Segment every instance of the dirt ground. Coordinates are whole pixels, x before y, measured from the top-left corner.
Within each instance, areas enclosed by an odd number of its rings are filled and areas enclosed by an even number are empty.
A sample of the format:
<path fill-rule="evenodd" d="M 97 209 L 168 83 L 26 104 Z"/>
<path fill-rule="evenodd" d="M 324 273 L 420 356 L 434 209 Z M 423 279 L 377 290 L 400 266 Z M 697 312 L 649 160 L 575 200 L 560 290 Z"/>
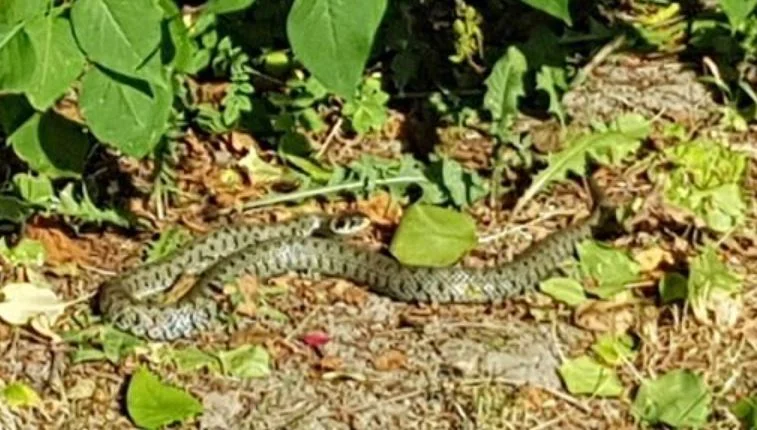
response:
<path fill-rule="evenodd" d="M 499 306 L 420 306 L 397 303 L 339 279 L 308 280 L 294 275 L 275 280 L 275 287 L 250 285 L 253 296 L 277 288 L 284 293 L 266 295 L 265 306 L 258 303 L 240 329 L 215 331 L 175 345 L 210 349 L 252 344 L 265 346 L 272 358 L 271 375 L 244 381 L 202 370 L 187 372 L 155 360 L 151 347 L 141 348 L 116 365 L 104 360 L 74 364 L 71 345 L 53 342 L 30 328 L 0 327 L 0 379 L 24 381 L 41 394 L 41 408 L 14 410 L 0 403 L 1 429 L 66 429 L 133 428 L 124 408 L 126 381 L 139 364 L 147 365 L 167 382 L 181 387 L 201 399 L 206 412 L 195 421 L 174 428 L 325 429 L 637 429 L 630 411 L 631 392 L 616 400 L 572 396 L 567 392 L 555 370 L 564 359 L 583 353 L 597 336 L 617 327 L 629 327 L 642 341 L 635 361 L 618 369 L 625 386 L 634 388 L 640 380 L 677 367 L 699 371 L 716 394 L 709 428 L 734 429 L 740 425 L 727 408 L 737 399 L 756 392 L 757 352 L 757 234 L 757 213 L 750 213 L 746 228 L 730 237 L 721 248 L 735 269 L 746 275 L 742 302 L 731 324 L 699 323 L 680 305 L 661 306 L 652 299 L 587 310 L 580 315 L 542 295 L 530 295 Z M 232 220 L 267 222 L 292 216 L 292 209 L 284 205 L 240 214 L 230 210 L 235 203 L 261 196 L 260 188 L 228 189 L 213 182 L 223 150 L 188 136 L 177 184 L 191 196 L 213 194 L 211 198 L 190 199 L 159 215 L 146 201 L 134 198 L 132 209 L 152 225 L 137 236 L 114 229 L 73 232 L 60 225 L 35 218 L 27 227 L 26 234 L 45 242 L 49 257 L 44 273 L 55 282 L 56 292 L 67 300 L 81 299 L 53 328 L 59 333 L 78 327 L 93 305 L 89 299 L 104 279 L 138 263 L 145 244 L 170 225 L 181 224 L 198 233 Z M 687 67 L 670 59 L 610 58 L 590 71 L 588 81 L 563 99 L 576 125 L 609 119 L 622 112 L 639 112 L 649 118 L 657 116 L 683 124 L 704 136 L 722 136 L 716 125 L 720 110 L 715 98 Z M 537 196 L 514 221 L 507 219 L 513 203 L 482 201 L 471 209 L 482 235 L 505 230 L 502 240 L 483 245 L 466 258 L 466 264 L 482 264 L 498 255 L 513 256 L 534 242 L 587 215 L 587 196 L 579 186 L 565 183 Z M 662 207 L 659 194 L 640 159 L 593 173 L 613 202 L 639 200 L 639 210 L 628 231 L 610 238 L 611 244 L 635 251 L 654 241 L 675 256 L 690 254 L 695 245 L 691 235 L 676 226 L 675 216 Z M 396 156 L 402 149 L 402 115 L 398 112 L 382 134 L 355 141 L 336 137 L 325 154 L 332 161 L 348 160 L 365 151 Z M 359 239 L 377 249 L 386 246 L 402 211 L 381 193 L 367 201 L 316 204 L 316 208 L 331 211 L 350 208 L 369 209 L 376 226 Z M 472 131 L 437 130 L 445 151 L 467 166 L 483 166 L 492 142 Z M 750 154 L 748 199 L 757 198 L 757 128 L 728 136 L 730 143 Z M 550 147 L 556 124 L 523 117 L 520 127 L 532 133 L 537 147 Z M 120 170 L 137 185 L 146 177 L 149 165 L 122 163 Z M 320 332 L 329 336 L 326 343 L 315 347 L 302 341 L 304 334 Z M 5 272 L 0 281 L 18 279 L 22 274 Z M 251 137 L 233 136 L 240 143 Z"/>

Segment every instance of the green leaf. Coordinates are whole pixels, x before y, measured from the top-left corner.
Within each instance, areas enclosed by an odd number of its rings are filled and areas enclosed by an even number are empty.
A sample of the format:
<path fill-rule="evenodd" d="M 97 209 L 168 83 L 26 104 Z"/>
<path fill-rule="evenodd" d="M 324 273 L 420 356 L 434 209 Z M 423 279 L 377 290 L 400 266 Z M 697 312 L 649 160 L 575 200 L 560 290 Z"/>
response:
<path fill-rule="evenodd" d="M 547 13 L 565 22 L 567 25 L 572 26 L 572 22 L 569 9 L 569 0 L 520 0 L 522 1 L 530 6 Z"/>
<path fill-rule="evenodd" d="M 732 295 L 741 291 L 743 280 L 739 275 L 731 271 L 729 267 L 719 259 L 715 247 L 707 246 L 702 253 L 690 261 L 690 270 L 687 288 L 688 297 L 695 315 L 701 318 L 705 316 L 708 306 L 712 301 Z"/>
<path fill-rule="evenodd" d="M 584 177 L 587 164 L 587 157 L 591 156 L 594 159 L 604 164 L 621 160 L 636 150 L 641 144 L 638 139 L 618 132 L 595 133 L 578 136 L 566 143 L 566 148 L 556 153 L 550 154 L 548 158 L 548 167 L 537 175 L 530 186 L 519 200 L 513 212 L 518 211 L 536 194 L 553 182 L 565 180 L 570 172 Z"/>
<path fill-rule="evenodd" d="M 653 425 L 661 423 L 676 427 L 687 427 L 698 428 L 706 425 L 710 411 L 712 396 L 709 389 L 701 377 L 688 370 L 675 369 L 654 380 L 646 380 L 642 383 L 632 405 L 632 412 L 634 416 Z"/>
<path fill-rule="evenodd" d="M 601 364 L 589 357 L 584 355 L 567 361 L 562 364 L 558 370 L 569 392 L 573 394 L 587 394 L 600 397 L 618 397 L 623 391 L 623 386 L 615 371 Z"/>
<path fill-rule="evenodd" d="M 21 197 L 28 202 L 35 205 L 46 205 L 55 199 L 55 196 L 52 183 L 49 177 L 43 175 L 37 176 L 24 173 L 19 173 L 14 176 L 13 180 Z"/>
<path fill-rule="evenodd" d="M 7 94 L 5 95 L 0 95 L 0 128 L 7 136 L 10 135 L 28 120 L 35 112 L 34 108 L 30 105 L 26 97 L 20 94 Z"/>
<path fill-rule="evenodd" d="M 674 272 L 672 273 L 665 273 L 659 284 L 659 292 L 662 302 L 667 304 L 679 300 L 686 299 L 688 294 L 687 278 L 680 274 Z"/>
<path fill-rule="evenodd" d="M 39 267 L 43 265 L 45 261 L 46 255 L 45 249 L 41 242 L 24 237 L 12 248 L 7 248 L 4 238 L 0 238 L 0 255 L 13 266 L 24 266 Z"/>
<path fill-rule="evenodd" d="M 348 100 L 352 99 L 359 83 L 377 31 L 387 5 L 387 0 L 355 0 L 348 2 L 341 0 L 295 0 L 290 10 L 287 20 L 287 35 L 295 55 L 313 76 L 331 91 Z"/>
<path fill-rule="evenodd" d="M 99 361 L 107 359 L 107 355 L 102 350 L 94 348 L 77 348 L 72 355 L 71 361 L 75 364 L 86 362 Z"/>
<path fill-rule="evenodd" d="M 126 75 L 136 77 L 141 75 L 149 57 L 158 51 L 161 40 L 161 21 L 163 14 L 157 3 L 151 0 L 78 0 L 72 6 L 71 15 L 74 32 L 79 45 L 91 60 L 108 68 Z"/>
<path fill-rule="evenodd" d="M 757 5 L 757 0 L 719 0 L 720 5 L 728 18 L 729 21 L 734 29 L 739 29 L 745 22 L 747 18 L 754 10 Z"/>
<path fill-rule="evenodd" d="M 246 170 L 250 175 L 252 181 L 256 184 L 260 184 L 280 180 L 284 174 L 284 170 L 280 167 L 267 163 L 261 159 L 257 152 L 254 148 L 250 148 L 249 153 L 239 160 L 238 164 Z"/>
<path fill-rule="evenodd" d="M 675 166 L 668 174 L 658 176 L 664 183 L 664 196 L 667 203 L 690 211 L 715 231 L 724 232 L 741 223 L 745 216 L 746 207 L 741 189 L 741 185 L 746 167 L 746 155 L 732 150 L 714 141 L 698 140 L 679 144 L 665 151 L 665 155 Z"/>
<path fill-rule="evenodd" d="M 244 10 L 253 4 L 255 0 L 209 0 L 205 6 L 205 13 L 224 14 Z"/>
<path fill-rule="evenodd" d="M 163 49 L 163 63 L 172 65 L 177 71 L 190 74 L 197 71 L 192 68 L 193 56 L 198 48 L 190 36 L 189 31 L 182 20 L 181 14 L 168 21 L 168 27 L 169 37 Z"/>
<path fill-rule="evenodd" d="M 525 94 L 523 79 L 528 67 L 526 59 L 517 47 L 512 46 L 508 48 L 507 53 L 496 62 L 490 75 L 486 78 L 485 83 L 487 89 L 484 99 L 484 107 L 490 111 L 495 123 L 496 133 L 501 136 L 507 135 L 511 122 L 518 113 L 518 99 Z"/>
<path fill-rule="evenodd" d="M 129 225 L 128 219 L 117 211 L 112 209 L 101 209 L 96 206 L 84 188 L 83 192 L 83 196 L 80 202 L 74 195 L 74 184 L 70 183 L 62 190 L 56 203 L 50 209 L 59 214 L 76 218 L 86 222 L 98 223 L 107 222 L 124 227 Z"/>
<path fill-rule="evenodd" d="M 0 0 L 0 24 L 7 24 L 12 25 L 28 19 L 32 18 L 45 12 L 48 0 Z"/>
<path fill-rule="evenodd" d="M 544 65 L 538 72 L 536 77 L 537 83 L 536 88 L 544 90 L 549 95 L 549 104 L 548 111 L 554 113 L 559 119 L 561 124 L 565 125 L 565 117 L 566 115 L 561 102 L 561 97 L 558 91 L 565 91 L 568 87 L 565 70 L 561 68 Z"/>
<path fill-rule="evenodd" d="M 757 430 L 757 397 L 750 397 L 744 398 L 738 401 L 731 409 L 734 415 L 738 418 L 743 421 L 746 426 L 747 430 Z"/>
<path fill-rule="evenodd" d="M 109 327 L 105 327 L 99 334 L 99 342 L 102 347 L 104 355 L 111 363 L 118 364 L 122 358 L 130 354 L 135 351 L 136 347 L 143 345 L 145 343 L 140 339 L 131 335 Z"/>
<path fill-rule="evenodd" d="M 79 125 L 51 111 L 40 114 L 36 113 L 12 134 L 8 139 L 17 155 L 36 171 L 54 178 L 67 177 L 79 177 L 83 171 L 91 145 L 89 140 Z"/>
<path fill-rule="evenodd" d="M 641 115 L 636 113 L 622 114 L 609 124 L 608 129 L 610 131 L 617 131 L 629 137 L 641 140 L 645 139 L 651 134 L 651 123 Z"/>
<path fill-rule="evenodd" d="M 634 348 L 634 342 L 630 335 L 624 334 L 619 335 L 605 334 L 598 339 L 591 347 L 592 351 L 603 361 L 608 364 L 614 366 L 620 364 L 625 360 L 632 360 L 635 354 Z"/>
<path fill-rule="evenodd" d="M 434 195 L 425 195 L 421 202 L 432 203 L 437 203 L 449 200 L 458 208 L 468 207 L 488 194 L 489 190 L 487 183 L 474 171 L 466 171 L 461 164 L 453 159 L 447 157 L 443 157 L 433 162 L 426 170 L 428 177 L 443 195 L 441 200 L 437 199 L 435 192 L 430 190 Z"/>
<path fill-rule="evenodd" d="M 578 250 L 581 272 L 586 276 L 590 277 L 597 283 L 597 287 L 589 290 L 601 298 L 608 298 L 626 290 L 626 285 L 640 280 L 640 266 L 628 253 L 591 240 L 587 240 L 578 245 Z"/>
<path fill-rule="evenodd" d="M 577 306 L 586 301 L 587 299 L 586 294 L 585 296 L 583 285 L 574 279 L 561 277 L 556 277 L 544 281 L 540 283 L 540 288 L 542 292 L 550 296 L 571 306 Z"/>
<path fill-rule="evenodd" d="M 26 92 L 30 102 L 36 109 L 43 111 L 53 105 L 57 99 L 63 95 L 77 77 L 83 72 L 86 60 L 84 56 L 79 49 L 74 38 L 69 19 L 59 16 L 48 15 L 34 20 L 27 25 L 26 29 L 36 52 L 37 60 L 37 66 Z"/>
<path fill-rule="evenodd" d="M 204 368 L 216 371 L 220 371 L 220 362 L 216 357 L 195 347 L 190 347 L 177 350 L 170 350 L 168 356 L 176 365 L 181 371 L 195 371 Z"/>
<path fill-rule="evenodd" d="M 160 260 L 162 258 L 167 256 L 191 239 L 191 234 L 184 227 L 171 227 L 161 233 L 159 237 L 154 243 L 150 245 L 145 263 L 148 263 Z"/>
<path fill-rule="evenodd" d="M 142 80 L 133 79 L 99 68 L 93 68 L 83 77 L 80 104 L 81 111 L 92 131 L 99 140 L 109 144 L 131 156 L 140 158 L 152 152 L 166 129 L 170 112 L 172 95 L 169 90 L 159 85 L 155 85 Z"/>
<path fill-rule="evenodd" d="M 0 195 L 0 221 L 6 221 L 19 224 L 24 222 L 33 211 L 31 207 L 21 200 L 11 196 Z"/>
<path fill-rule="evenodd" d="M 26 90 L 32 76 L 34 75 L 36 67 L 36 59 L 34 46 L 28 34 L 21 23 L 14 26 L 0 24 L 0 62 L 3 66 L 0 69 L 0 91 L 7 92 L 21 92 Z"/>
<path fill-rule="evenodd" d="M 36 406 L 41 403 L 41 399 L 34 389 L 23 383 L 17 382 L 8 384 L 3 390 L 2 394 L 5 401 L 9 406 L 16 407 Z"/>
<path fill-rule="evenodd" d="M 382 90 L 380 80 L 375 78 L 369 78 L 361 87 L 358 97 L 345 103 L 343 108 L 342 113 L 349 118 L 352 126 L 358 134 L 363 134 L 373 130 L 379 130 L 385 123 L 387 119 L 387 111 L 386 104 L 389 99 L 389 95 Z"/>
<path fill-rule="evenodd" d="M 231 376 L 242 378 L 261 378 L 267 376 L 270 372 L 270 356 L 265 348 L 255 345 L 246 345 L 230 351 L 219 351 L 217 355 L 224 373 Z"/>
<path fill-rule="evenodd" d="M 126 399 L 126 405 L 130 416 L 136 425 L 148 429 L 156 429 L 175 422 L 182 422 L 187 419 L 203 412 L 202 404 L 194 397 L 182 390 L 163 384 L 158 377 L 145 368 L 140 367 L 133 376 L 129 384 Z"/>
<path fill-rule="evenodd" d="M 452 265 L 477 244 L 475 221 L 467 214 L 448 209 L 422 204 L 414 204 L 404 215 L 393 238 L 390 248 L 391 253 L 405 265 L 435 267 L 444 267 Z"/>

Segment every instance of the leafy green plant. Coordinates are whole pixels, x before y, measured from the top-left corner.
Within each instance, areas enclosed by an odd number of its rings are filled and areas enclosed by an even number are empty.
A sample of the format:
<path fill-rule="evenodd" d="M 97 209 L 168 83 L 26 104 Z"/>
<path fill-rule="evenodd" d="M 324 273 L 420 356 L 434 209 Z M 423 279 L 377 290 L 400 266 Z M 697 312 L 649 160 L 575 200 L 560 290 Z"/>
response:
<path fill-rule="evenodd" d="M 660 180 L 664 182 L 664 196 L 669 203 L 690 211 L 697 217 L 705 222 L 708 227 L 720 232 L 729 230 L 742 222 L 746 208 L 741 189 L 741 183 L 746 167 L 746 156 L 715 142 L 707 140 L 696 140 L 679 144 L 665 151 L 665 155 L 672 162 L 674 167 L 668 175 L 659 175 Z"/>
<path fill-rule="evenodd" d="M 386 103 L 389 99 L 389 95 L 381 90 L 381 82 L 378 76 L 372 76 L 361 85 L 358 96 L 354 100 L 350 100 L 345 103 L 342 113 L 349 118 L 353 128 L 360 134 L 373 130 L 378 130 L 383 126 L 387 119 Z"/>

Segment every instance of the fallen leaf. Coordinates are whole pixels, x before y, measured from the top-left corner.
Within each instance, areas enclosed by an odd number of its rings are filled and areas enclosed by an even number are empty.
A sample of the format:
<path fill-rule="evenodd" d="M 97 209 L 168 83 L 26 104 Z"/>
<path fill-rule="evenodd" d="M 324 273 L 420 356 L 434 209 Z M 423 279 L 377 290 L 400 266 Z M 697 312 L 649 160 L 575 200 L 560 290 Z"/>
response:
<path fill-rule="evenodd" d="M 623 385 L 614 369 L 605 366 L 588 356 L 584 355 L 573 359 L 567 360 L 558 370 L 570 393 L 575 394 L 587 394 L 592 396 L 607 397 L 618 397 L 623 391 Z"/>
<path fill-rule="evenodd" d="M 635 254 L 634 258 L 639 265 L 642 272 L 651 272 L 660 267 L 662 263 L 672 264 L 674 261 L 672 255 L 667 251 L 657 246 L 653 246 L 653 247 L 646 249 Z"/>
<path fill-rule="evenodd" d="M 9 405 L 14 407 L 33 406 L 37 405 L 42 401 L 34 389 L 23 383 L 17 382 L 8 384 L 1 393 L 5 400 Z"/>
<path fill-rule="evenodd" d="M 53 341 L 53 343 L 58 344 L 63 342 L 63 340 L 58 334 L 53 331 L 52 326 L 53 322 L 46 315 L 42 314 L 34 317 L 30 320 L 30 326 L 39 334 Z"/>
<path fill-rule="evenodd" d="M 225 289 L 224 293 L 228 294 L 231 292 L 238 291 L 242 297 L 242 302 L 235 307 L 235 312 L 248 317 L 253 317 L 257 315 L 258 311 L 258 307 L 255 298 L 260 286 L 258 278 L 250 275 L 242 275 L 236 284 L 239 289 L 233 288 Z"/>
<path fill-rule="evenodd" d="M 396 350 L 390 350 L 380 355 L 374 359 L 374 365 L 377 370 L 382 371 L 387 371 L 394 370 L 405 367 L 407 363 L 407 356 L 403 352 Z"/>
<path fill-rule="evenodd" d="M 1 291 L 5 299 L 0 304 L 0 318 L 13 325 L 22 325 L 28 323 L 31 318 L 41 314 L 46 315 L 51 321 L 55 321 L 64 311 L 66 304 L 59 299 L 54 292 L 46 288 L 42 288 L 30 283 L 11 283 L 3 287 Z"/>
<path fill-rule="evenodd" d="M 357 202 L 357 210 L 369 217 L 372 222 L 379 225 L 390 226 L 397 225 L 402 217 L 403 211 L 402 206 L 385 191 L 380 191 L 367 200 L 361 200 Z"/>
<path fill-rule="evenodd" d="M 67 394 L 68 399 L 75 400 L 85 399 L 89 398 L 93 396 L 96 388 L 96 383 L 91 379 L 77 379 L 75 385 L 68 389 L 66 394 Z"/>
<path fill-rule="evenodd" d="M 343 367 L 343 363 L 342 359 L 336 356 L 331 355 L 327 355 L 319 361 L 318 366 L 321 370 L 330 371 L 335 371 L 339 370 Z"/>
<path fill-rule="evenodd" d="M 575 324 L 580 327 L 589 330 L 601 332 L 608 332 L 623 333 L 633 326 L 634 321 L 634 317 L 630 303 L 606 301 L 590 300 L 578 306 L 574 315 Z"/>

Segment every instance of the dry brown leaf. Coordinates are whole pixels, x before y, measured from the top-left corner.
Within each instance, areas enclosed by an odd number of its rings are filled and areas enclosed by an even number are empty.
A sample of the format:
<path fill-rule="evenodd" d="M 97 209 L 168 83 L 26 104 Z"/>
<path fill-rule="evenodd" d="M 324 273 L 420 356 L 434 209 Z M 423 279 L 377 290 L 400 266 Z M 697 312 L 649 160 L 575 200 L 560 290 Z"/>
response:
<path fill-rule="evenodd" d="M 69 262 L 73 262 L 86 265 L 92 265 L 97 263 L 97 258 L 93 256 L 92 246 L 90 242 L 86 240 L 74 240 L 65 235 L 61 230 L 53 227 L 41 227 L 30 224 L 26 229 L 26 237 L 40 242 L 44 246 L 47 260 L 50 264 L 57 265 Z"/>
<path fill-rule="evenodd" d="M 574 321 L 577 326 L 589 330 L 601 332 L 608 332 L 623 333 L 633 326 L 634 322 L 634 315 L 632 311 L 632 304 L 627 302 L 614 302 L 594 300 L 589 300 L 577 306 L 574 316 Z"/>
<path fill-rule="evenodd" d="M 353 284 L 347 281 L 339 279 L 334 282 L 333 287 L 329 288 L 329 295 L 332 300 L 339 300 L 345 303 L 359 307 L 365 304 L 369 297 L 369 293 L 365 289 L 357 287 Z"/>
<path fill-rule="evenodd" d="M 232 131 L 229 141 L 230 147 L 234 150 L 241 153 L 242 152 L 247 151 L 257 146 L 254 138 L 250 135 L 246 133 L 242 133 L 237 131 Z"/>
<path fill-rule="evenodd" d="M 339 370 L 343 368 L 343 363 L 342 359 L 336 356 L 331 355 L 327 355 L 320 360 L 318 364 L 318 368 L 325 371 L 335 371 Z"/>
<path fill-rule="evenodd" d="M 374 358 L 374 365 L 377 370 L 382 371 L 388 371 L 403 368 L 407 365 L 407 356 L 403 352 L 396 350 L 390 350 Z"/>
<path fill-rule="evenodd" d="M 368 200 L 362 200 L 357 202 L 357 209 L 371 219 L 371 221 L 377 224 L 387 226 L 398 224 L 402 216 L 402 207 L 397 201 L 393 199 L 389 193 L 382 191 L 377 193 Z"/>
<path fill-rule="evenodd" d="M 673 256 L 667 251 L 657 246 L 653 246 L 653 247 L 646 249 L 635 254 L 634 259 L 639 263 L 641 271 L 646 272 L 651 272 L 660 267 L 663 263 L 670 264 L 674 262 Z"/>
<path fill-rule="evenodd" d="M 240 278 L 236 284 L 243 298 L 243 302 L 236 307 L 236 312 L 244 316 L 252 317 L 257 314 L 257 307 L 255 298 L 260 286 L 259 280 L 257 277 L 249 275 L 245 275 Z M 224 288 L 225 293 L 231 293 L 236 290 L 232 287 Z"/>

